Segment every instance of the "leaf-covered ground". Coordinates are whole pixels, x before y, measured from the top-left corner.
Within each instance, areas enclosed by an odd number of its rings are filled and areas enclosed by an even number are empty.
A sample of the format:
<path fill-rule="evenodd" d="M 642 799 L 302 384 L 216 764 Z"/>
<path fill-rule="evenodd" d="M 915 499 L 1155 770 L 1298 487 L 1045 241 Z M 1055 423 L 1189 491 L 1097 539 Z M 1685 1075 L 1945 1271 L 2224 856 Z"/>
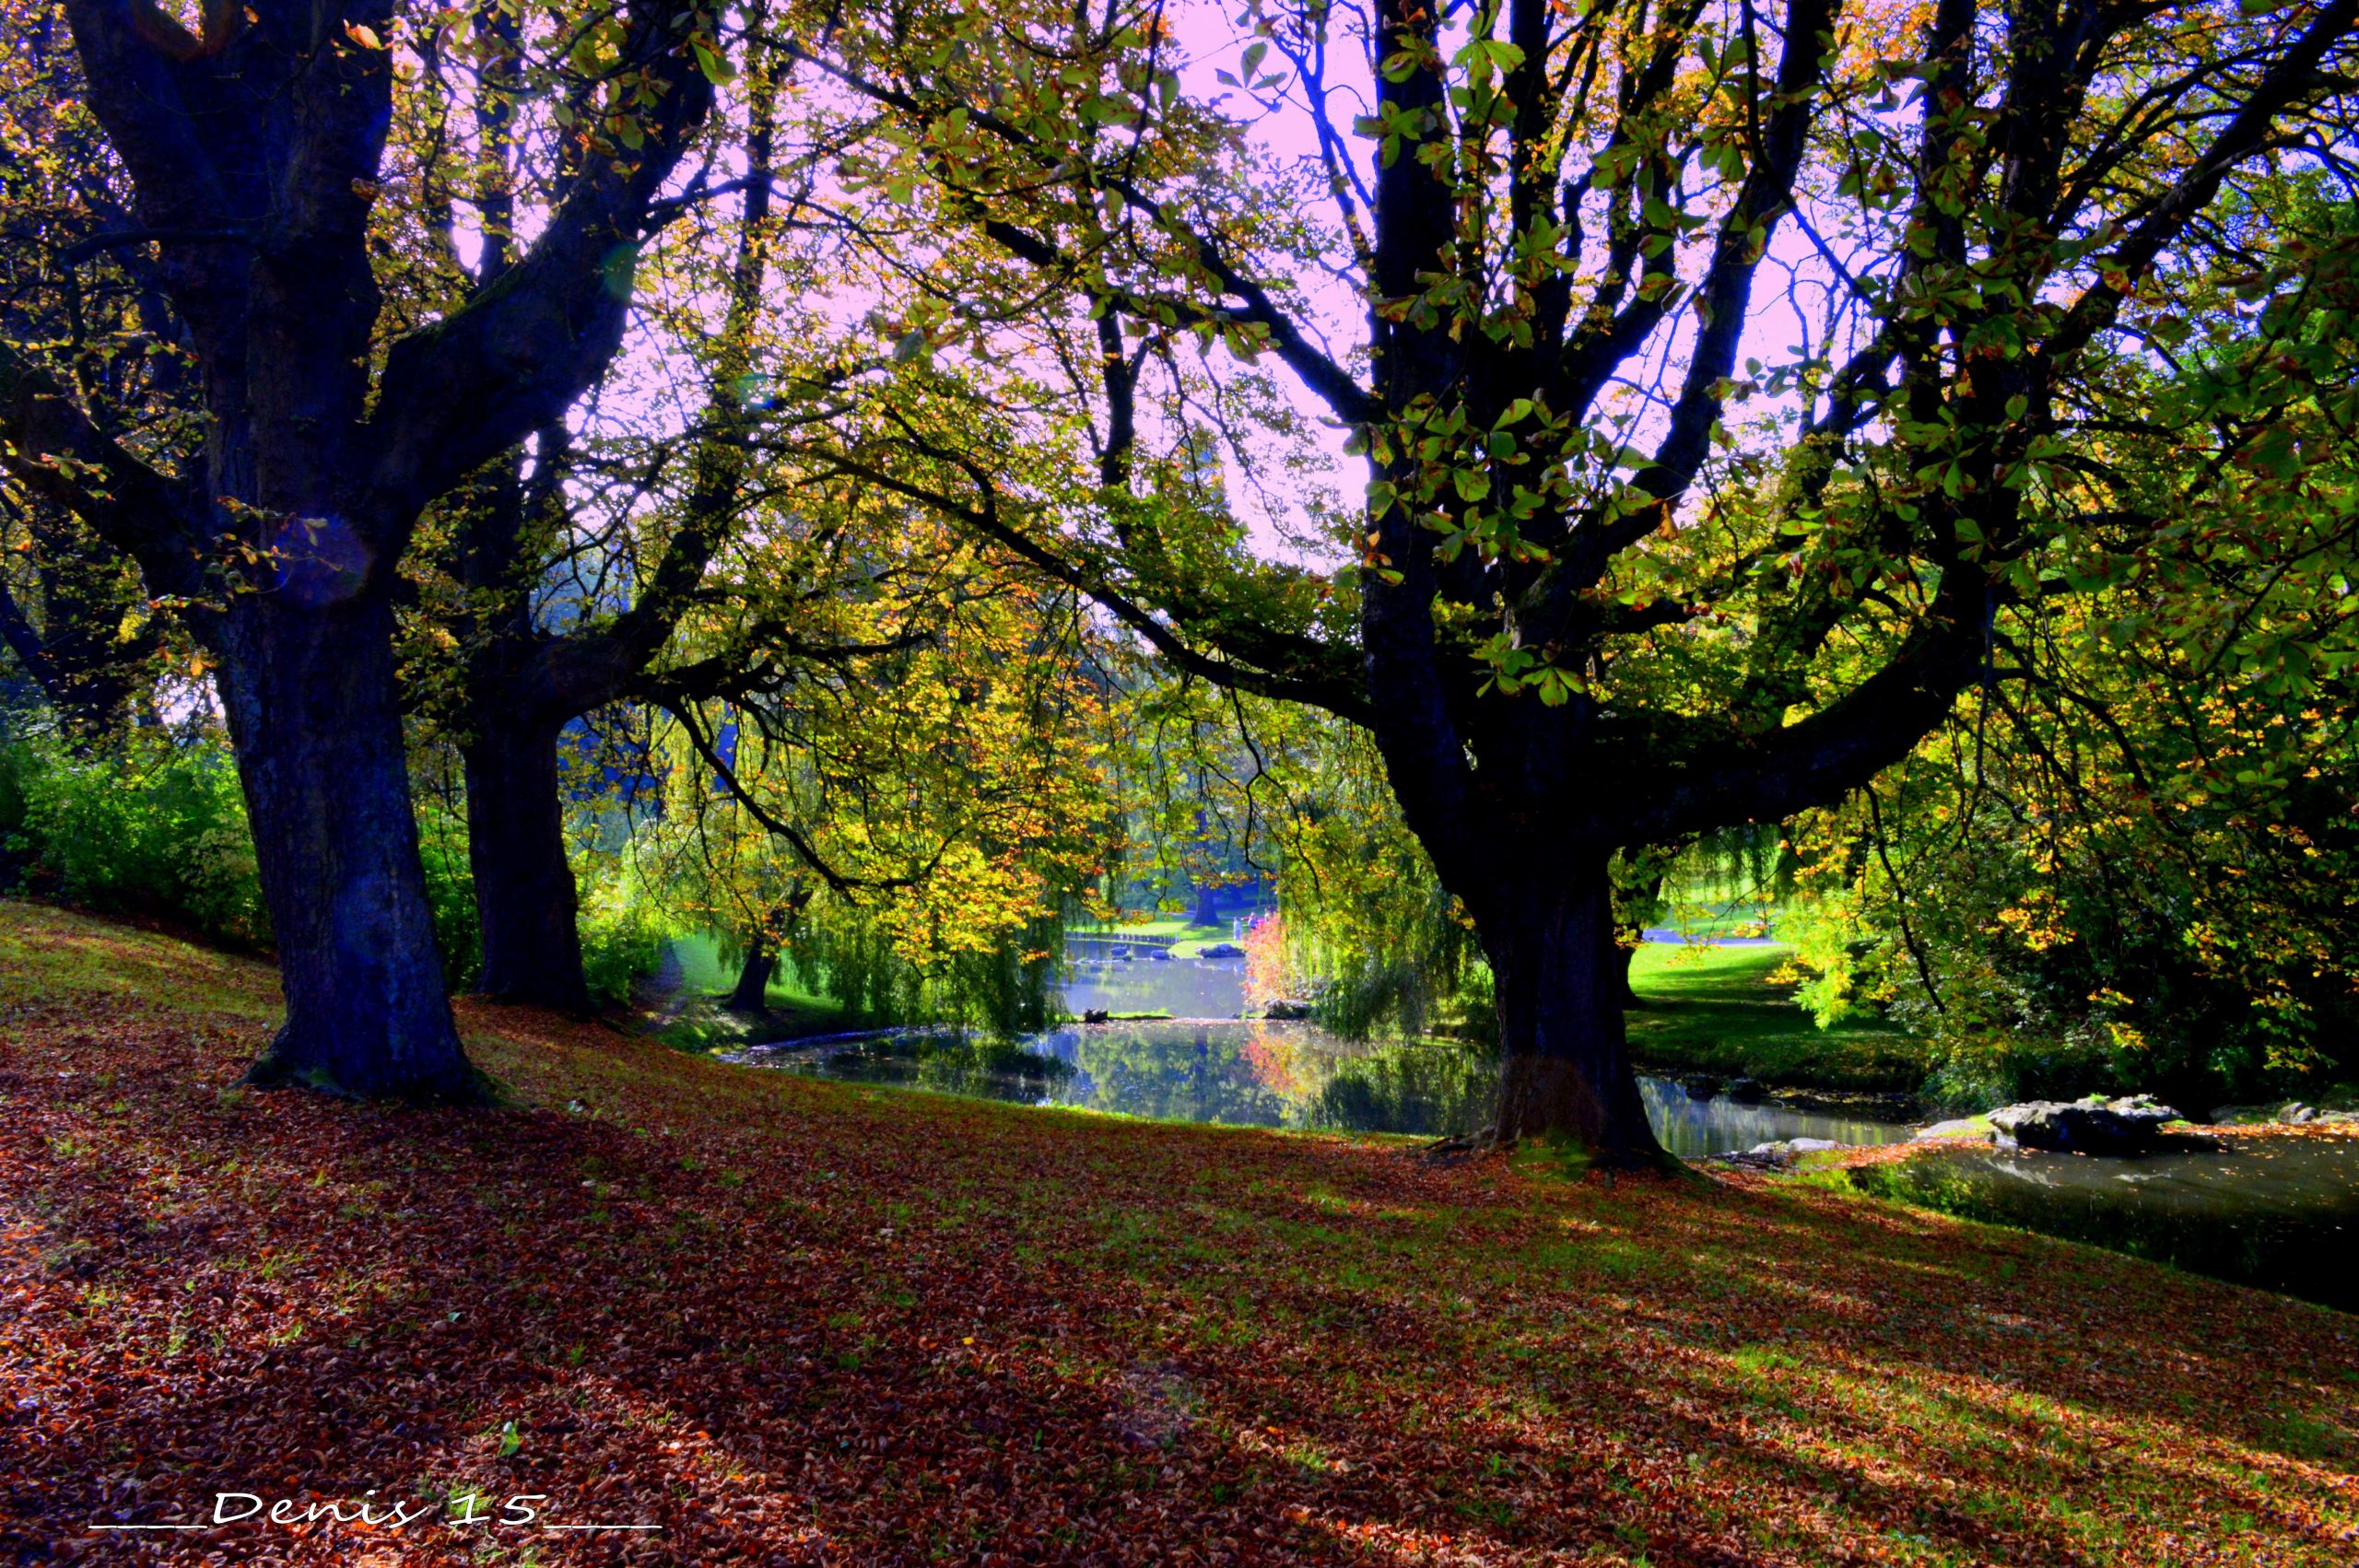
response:
<path fill-rule="evenodd" d="M 1494 1164 L 1437 1168 L 1396 1144 L 1118 1121 L 765 1076 L 540 1015 L 464 1008 L 470 1047 L 520 1101 L 501 1112 L 403 1112 L 227 1089 L 276 1012 L 268 971 L 156 937 L 18 904 L 0 908 L 0 1562 L 915 1563 L 920 1562 L 2321 1563 L 2359 1562 L 2359 1320 L 2107 1255 L 1764 1178 L 1572 1183 Z M 244 1523 L 205 1531 L 97 1531 L 95 1525 L 201 1521 L 220 1492 L 347 1504 L 541 1495 L 537 1524 L 656 1524 L 643 1531 Z"/>

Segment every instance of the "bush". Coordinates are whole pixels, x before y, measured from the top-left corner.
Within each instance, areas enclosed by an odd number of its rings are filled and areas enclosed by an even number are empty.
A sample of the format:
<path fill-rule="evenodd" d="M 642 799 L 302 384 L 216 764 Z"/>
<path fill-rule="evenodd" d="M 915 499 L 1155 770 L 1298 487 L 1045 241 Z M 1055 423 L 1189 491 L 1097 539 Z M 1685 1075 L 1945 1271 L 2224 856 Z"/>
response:
<path fill-rule="evenodd" d="M 621 895 L 620 889 L 609 886 L 586 898 L 579 923 L 585 984 L 593 1000 L 607 1006 L 627 1000 L 640 978 L 655 974 L 663 965 L 666 932 L 641 903 Z"/>
<path fill-rule="evenodd" d="M 430 795 L 419 799 L 417 815 L 429 912 L 447 989 L 455 993 L 471 989 L 478 975 L 481 956 L 480 928 L 472 879 L 467 827 L 464 816 Z"/>
<path fill-rule="evenodd" d="M 85 755 L 71 754 L 47 734 L 22 735 L 0 743 L 0 883 L 100 912 L 167 921 L 216 943 L 262 952 L 270 946 L 269 924 L 235 763 L 226 744 L 211 737 L 190 740 L 150 729 L 118 735 Z M 421 849 L 430 912 L 446 981 L 455 990 L 471 985 L 479 962 L 479 938 L 464 823 L 431 800 L 420 806 Z"/>
<path fill-rule="evenodd" d="M 15 877 L 32 892 L 105 912 L 170 920 L 214 941 L 254 949 L 268 944 L 268 924 L 235 767 L 225 747 L 211 742 L 184 742 L 153 731 L 137 731 L 83 755 L 69 755 L 49 736 L 21 736 L 0 749 L 0 825 Z"/>

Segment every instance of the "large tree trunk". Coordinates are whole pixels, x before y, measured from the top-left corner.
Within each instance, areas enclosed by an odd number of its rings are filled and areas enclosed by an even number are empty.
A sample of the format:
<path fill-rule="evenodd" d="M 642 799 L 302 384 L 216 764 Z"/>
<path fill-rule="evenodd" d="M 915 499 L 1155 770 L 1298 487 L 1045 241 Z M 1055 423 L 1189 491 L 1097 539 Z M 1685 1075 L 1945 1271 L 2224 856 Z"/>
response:
<path fill-rule="evenodd" d="M 753 937 L 745 954 L 741 972 L 726 1005 L 730 1011 L 757 1016 L 766 1011 L 768 986 L 777 968 L 778 962 L 775 951 L 769 946 L 766 933 L 757 931 Z"/>
<path fill-rule="evenodd" d="M 463 752 L 466 775 L 470 860 L 480 929 L 482 963 L 476 989 L 500 1002 L 540 1005 L 581 1013 L 591 1011 L 578 928 L 578 892 L 565 848 L 557 763 L 558 724 L 536 716 L 521 716 L 477 708 L 472 734 Z"/>
<path fill-rule="evenodd" d="M 1495 1129 L 1498 1141 L 1557 1137 L 1576 1143 L 1598 1164 L 1619 1167 L 1654 1166 L 1667 1161 L 1650 1129 L 1628 1053 L 1624 1024 L 1627 957 L 1618 942 L 1609 881 L 1602 859 L 1582 866 L 1569 883 L 1489 903 L 1480 932 L 1493 968 L 1500 1025 L 1502 1073 Z"/>
<path fill-rule="evenodd" d="M 276 593 L 251 593 L 235 600 L 219 624 L 220 690 L 246 798 L 288 1010 L 286 1023 L 248 1076 L 260 1085 L 297 1082 L 352 1095 L 428 1101 L 476 1100 L 482 1083 L 463 1052 L 450 1011 L 428 911 L 396 701 L 391 607 L 379 592 L 322 605 L 305 604 L 299 582 Z"/>

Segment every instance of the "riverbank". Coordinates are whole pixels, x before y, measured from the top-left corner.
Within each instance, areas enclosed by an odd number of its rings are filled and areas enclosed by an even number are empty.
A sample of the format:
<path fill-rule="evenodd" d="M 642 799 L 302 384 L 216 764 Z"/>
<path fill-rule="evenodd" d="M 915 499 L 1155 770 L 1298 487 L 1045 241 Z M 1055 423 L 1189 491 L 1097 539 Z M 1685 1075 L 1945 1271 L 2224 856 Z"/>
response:
<path fill-rule="evenodd" d="M 1639 1003 L 1627 1012 L 1626 1026 L 1634 1056 L 1644 1070 L 1672 1075 L 1701 1072 L 1723 1078 L 1748 1077 L 1774 1086 L 1834 1094 L 1914 1095 L 1922 1086 L 1929 1066 L 1920 1044 L 1901 1032 L 1864 1020 L 1848 1020 L 1825 1030 L 1791 1000 L 1792 987 L 1772 980 L 1791 953 L 1784 945 L 1723 945 L 1647 942 L 1636 949 L 1630 980 Z"/>
<path fill-rule="evenodd" d="M 1757 1175 L 1573 1183 L 1496 1160 L 1438 1168 L 1398 1142 L 1148 1124 L 874 1090 L 736 1069 L 545 1013 L 461 1004 L 469 1048 L 512 1100 L 489 1113 L 392 1111 L 228 1087 L 276 1018 L 275 977 L 261 965 L 49 909 L 0 906 L 0 1547 L 11 1560 L 117 1549 L 93 1525 L 196 1520 L 217 1493 L 440 1501 L 538 1494 L 542 1520 L 657 1526 L 646 1535 L 252 1523 L 146 1538 L 144 1560 L 310 1562 L 963 1561 L 1687 1564 L 2347 1562 L 2359 1541 L 2359 1377 L 2351 1317 L 2083 1248 Z"/>

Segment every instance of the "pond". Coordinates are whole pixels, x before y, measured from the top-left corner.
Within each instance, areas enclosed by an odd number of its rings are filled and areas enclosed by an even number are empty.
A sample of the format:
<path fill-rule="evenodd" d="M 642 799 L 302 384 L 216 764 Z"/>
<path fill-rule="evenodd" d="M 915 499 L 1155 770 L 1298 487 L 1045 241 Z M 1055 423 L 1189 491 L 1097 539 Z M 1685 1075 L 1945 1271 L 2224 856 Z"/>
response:
<path fill-rule="evenodd" d="M 1180 959 L 1137 957 L 1123 961 L 1077 956 L 1069 965 L 1070 977 L 1062 990 L 1063 1008 L 1076 1017 L 1093 1009 L 1115 1012 L 1165 1012 L 1178 1018 L 1236 1020 L 1244 1009 L 1244 959 Z"/>
<path fill-rule="evenodd" d="M 1019 1102 L 1222 1124 L 1440 1135 L 1468 1130 L 1487 1121 L 1496 1066 L 1480 1052 L 1445 1041 L 1349 1043 L 1305 1023 L 1242 1020 L 1242 960 L 1134 960 L 1076 963 L 1063 1001 L 1069 1012 L 1174 1012 L 1178 1017 L 1067 1025 L 1003 1047 L 987 1047 L 946 1035 L 908 1031 L 757 1047 L 736 1059 L 849 1081 L 928 1088 Z M 1692 1100 L 1675 1082 L 1649 1078 L 1640 1082 L 1657 1134 L 1672 1153 L 1688 1157 L 1743 1150 L 1766 1141 L 1818 1137 L 1846 1143 L 1883 1143 L 1912 1136 L 1908 1124 L 1828 1115 L 1780 1106 Z"/>
<path fill-rule="evenodd" d="M 2212 1149 L 2195 1147 L 2130 1158 L 2100 1158 L 2030 1151 L 1944 1147 L 1907 1161 L 1853 1171 L 1851 1180 L 1862 1188 L 1949 1212 L 2087 1242 L 2194 1271 L 2281 1291 L 2352 1311 L 2359 1305 L 2359 1136 L 2222 1136 Z"/>

